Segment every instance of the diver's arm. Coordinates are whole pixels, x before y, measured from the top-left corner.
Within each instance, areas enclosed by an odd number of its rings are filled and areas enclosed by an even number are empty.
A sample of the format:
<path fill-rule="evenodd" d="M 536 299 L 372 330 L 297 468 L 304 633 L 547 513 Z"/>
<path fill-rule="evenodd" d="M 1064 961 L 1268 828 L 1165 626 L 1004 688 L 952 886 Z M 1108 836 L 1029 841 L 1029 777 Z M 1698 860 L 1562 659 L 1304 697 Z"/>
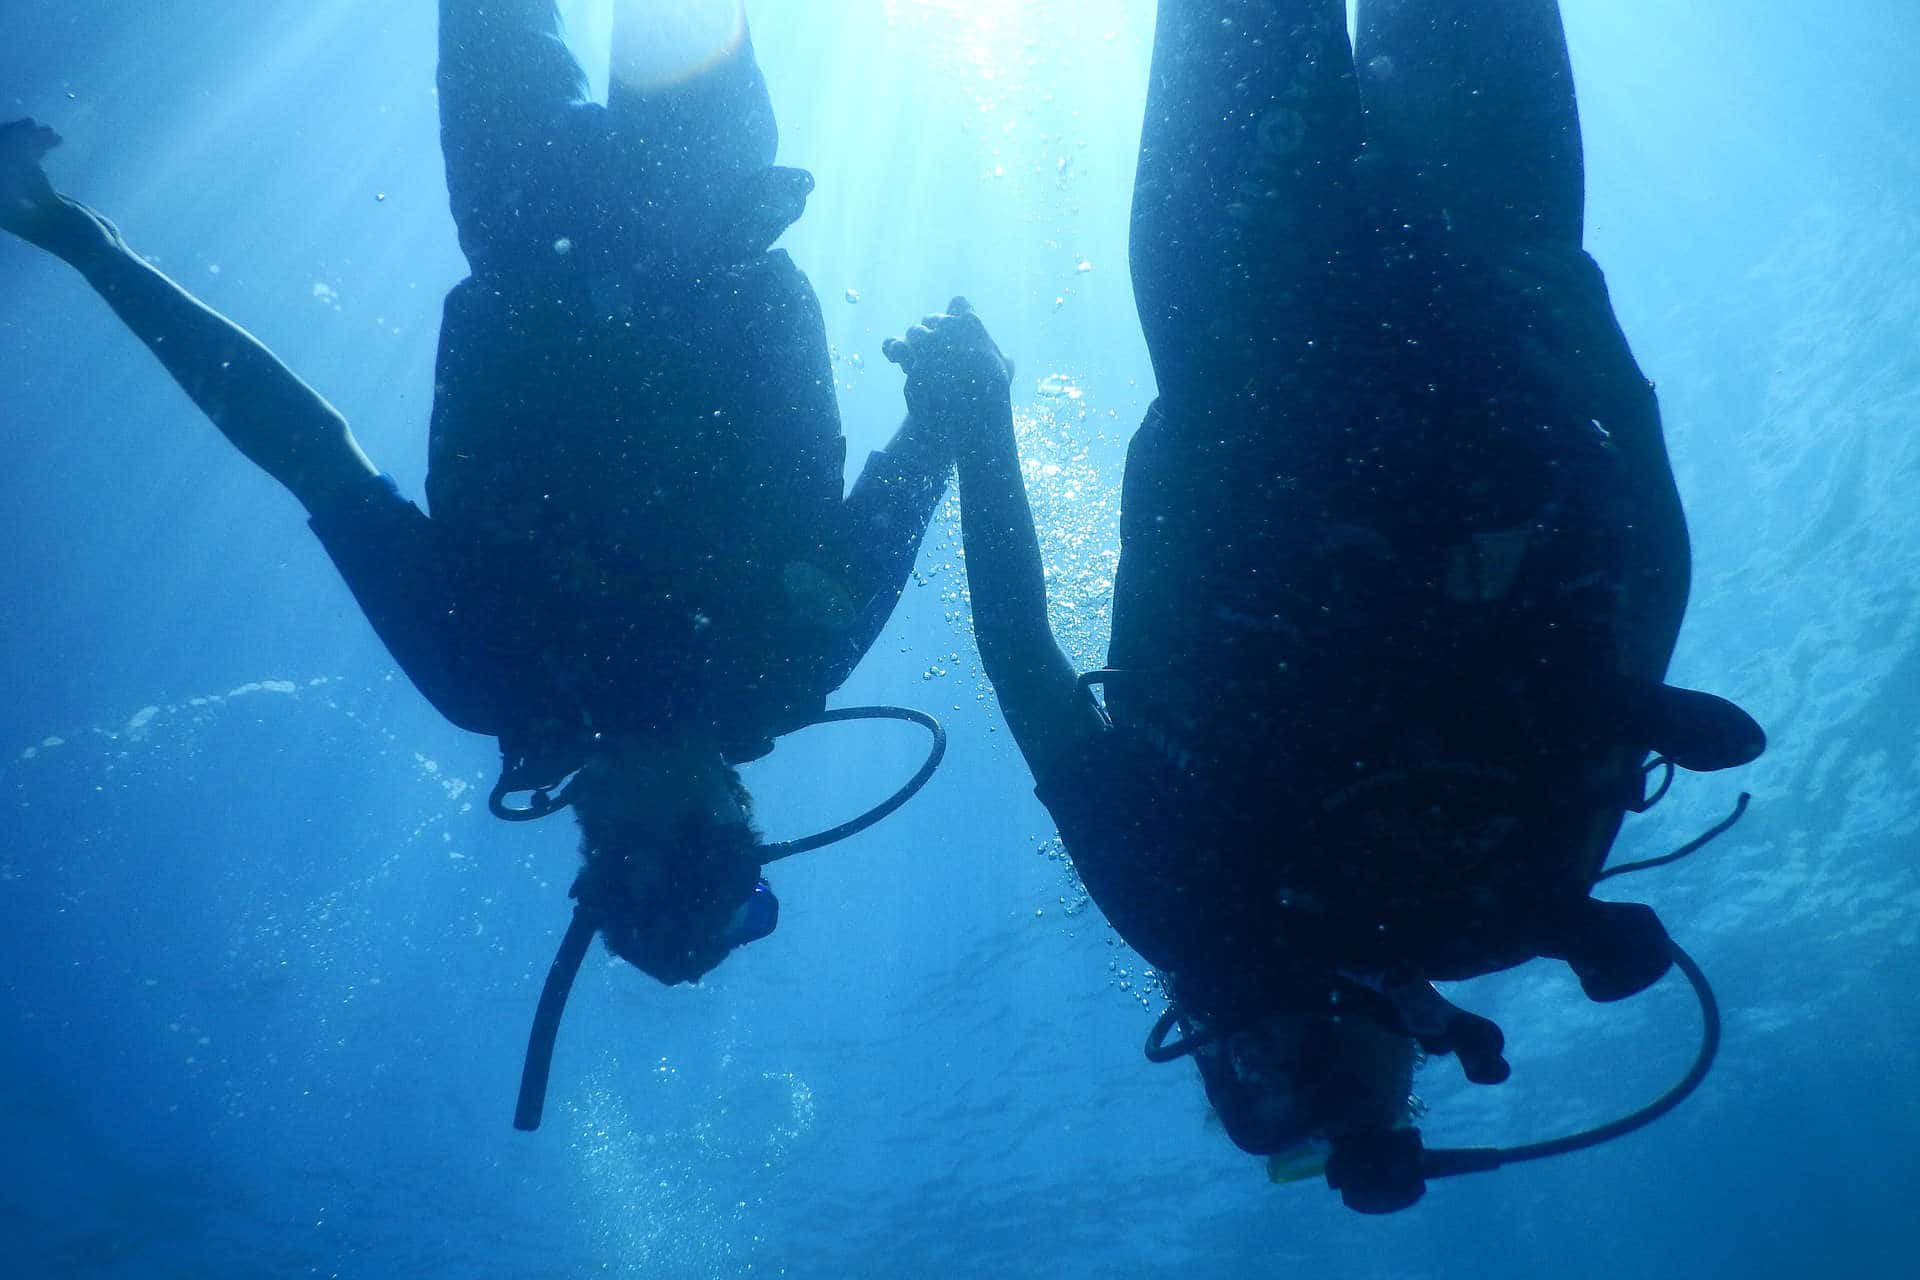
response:
<path fill-rule="evenodd" d="M 1100 731 L 1100 721 L 1091 697 L 1079 689 L 1074 667 L 1057 643 L 1048 620 L 1043 564 L 1015 444 L 1009 385 L 1004 363 L 977 318 L 957 299 L 951 316 L 933 317 L 888 351 L 909 369 L 909 398 L 915 414 L 938 421 L 955 441 L 964 542 L 976 633 L 984 665 L 1009 726 L 1035 777 L 1046 777 L 1076 743 Z"/>
<path fill-rule="evenodd" d="M 952 463 L 943 435 L 920 419 L 909 417 L 886 447 L 871 454 L 842 505 L 840 522 L 844 531 L 845 581 L 856 611 L 852 625 L 837 645 L 826 673 L 826 686 L 835 689 L 847 678 L 884 631 L 905 590 L 927 530 L 944 493 Z"/>
<path fill-rule="evenodd" d="M 870 454 L 845 501 L 854 529 L 884 524 L 891 530 L 886 536 L 906 545 L 910 555 L 916 549 L 946 489 L 953 467 L 952 448 L 944 425 L 923 415 L 909 414 L 886 445 Z"/>
<path fill-rule="evenodd" d="M 894 462 L 901 474 L 917 476 L 936 484 L 942 491 L 954 465 L 953 446 L 946 425 L 935 415 L 915 415 L 910 412 L 881 452 Z"/>
<path fill-rule="evenodd" d="M 963 539 L 976 635 L 984 666 L 1010 728 L 1036 779 L 1050 776 L 1054 764 L 1077 742 L 1101 728 L 1091 697 L 1079 689 L 1074 666 L 1058 645 L 1048 620 L 1045 581 L 1038 539 L 1017 455 L 1009 403 L 979 417 L 958 435 L 958 470 Z"/>
<path fill-rule="evenodd" d="M 339 413 L 249 334 L 197 300 L 134 252 L 108 220 L 81 204 L 51 191 L 37 161 L 59 140 L 48 131 L 36 131 L 30 144 L 23 132 L 38 128 L 28 123 L 0 127 L 0 226 L 69 263 L 82 275 L 239 451 L 287 488 L 313 513 L 367 487 L 378 475 Z"/>
<path fill-rule="evenodd" d="M 890 594 L 896 597 L 903 588 L 926 531 L 945 491 L 954 461 L 944 428 L 910 414 L 887 444 L 869 456 L 844 503 L 845 523 L 850 535 L 850 581 L 858 598 L 866 600 Z"/>

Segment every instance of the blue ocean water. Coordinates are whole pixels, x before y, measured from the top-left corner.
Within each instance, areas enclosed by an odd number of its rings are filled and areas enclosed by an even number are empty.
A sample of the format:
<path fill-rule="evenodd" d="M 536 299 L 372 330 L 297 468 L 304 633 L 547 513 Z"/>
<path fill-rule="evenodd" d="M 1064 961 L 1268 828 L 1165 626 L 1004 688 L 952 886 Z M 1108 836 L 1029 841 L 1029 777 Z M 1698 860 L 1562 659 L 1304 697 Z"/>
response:
<path fill-rule="evenodd" d="M 1620 857 L 1665 851 L 1753 792 L 1751 816 L 1710 851 L 1639 885 L 1718 983 L 1728 1027 L 1721 1065 L 1699 1097 L 1655 1128 L 1595 1153 L 1445 1184 L 1398 1218 L 1359 1219 L 1317 1183 L 1277 1188 L 1209 1122 L 1192 1069 L 1140 1059 L 1153 1011 L 1140 966 L 1079 896 L 977 670 L 951 511 L 937 523 L 893 628 L 839 699 L 912 701 L 949 721 L 951 763 L 912 808 L 840 849 L 777 867 L 784 925 L 693 989 L 662 989 L 597 953 L 584 970 L 561 1042 L 546 1127 L 529 1137 L 508 1124 L 529 1012 L 564 920 L 575 838 L 566 822 L 510 829 L 484 815 L 493 744 L 447 727 L 395 672 L 289 500 L 235 456 L 66 267 L 0 242 L 0 420 L 9 446 L 0 606 L 0 794 L 11 822 L 0 848 L 0 1221 L 8 1274 L 87 1277 L 1055 1276 L 1906 1277 L 1920 1177 L 1917 788 L 1920 772 L 1920 145 L 1912 136 L 1920 22 L 1909 0 L 1856 0 L 1844 12 L 1778 0 L 1564 0 L 1589 149 L 1589 235 L 1639 359 L 1657 382 L 1696 545 L 1696 592 L 1673 678 L 1733 696 L 1768 724 L 1774 749 L 1740 776 L 1694 780 L 1624 834 Z M 1088 666 L 1102 654 L 1122 446 L 1153 392 L 1125 269 L 1127 208 L 1153 18 L 1148 0 L 755 0 L 754 35 L 782 121 L 782 158 L 820 179 L 809 213 L 784 241 L 825 302 L 853 456 L 885 440 L 901 409 L 880 340 L 964 291 L 1020 366 L 1015 389 L 1065 637 Z M 0 116 L 36 115 L 67 136 L 52 171 L 178 279 L 251 329 L 343 410 L 380 464 L 419 495 L 440 298 L 464 272 L 446 210 L 433 101 L 433 5 L 347 0 L 204 5 L 70 0 L 0 14 Z M 1654 1095 L 1685 1067 L 1696 1017 L 1675 986 L 1602 1010 L 1544 966 L 1479 982 L 1461 994 L 1509 1028 L 1514 1081 L 1472 1091 L 1442 1062 L 1417 1081 L 1439 1142 L 1516 1142 L 1604 1118 Z M 844 817 L 913 768 L 909 731 L 811 730 L 751 774 L 774 837 Z M 583 59 L 604 62 L 605 6 L 567 5 Z"/>

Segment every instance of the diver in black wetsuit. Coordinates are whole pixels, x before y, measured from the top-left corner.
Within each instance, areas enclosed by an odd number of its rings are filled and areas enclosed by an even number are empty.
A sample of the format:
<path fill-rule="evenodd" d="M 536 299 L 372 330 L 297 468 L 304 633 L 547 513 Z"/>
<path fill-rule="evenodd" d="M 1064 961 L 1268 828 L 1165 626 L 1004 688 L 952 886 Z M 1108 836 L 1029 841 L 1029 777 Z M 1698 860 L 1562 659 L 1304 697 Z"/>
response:
<path fill-rule="evenodd" d="M 1594 1000 L 1632 995 L 1666 972 L 1672 948 L 1651 909 L 1589 896 L 1625 810 L 1639 806 L 1649 751 L 1689 768 L 1723 768 L 1757 756 L 1765 738 L 1731 703 L 1662 685 L 1688 593 L 1689 546 L 1651 388 L 1634 363 L 1582 239 L 1583 167 L 1570 68 L 1555 0 L 1362 0 L 1356 58 L 1342 0 L 1161 0 L 1133 216 L 1133 280 L 1160 394 L 1128 453 L 1105 716 L 1053 641 L 998 351 L 971 313 L 931 318 L 889 351 L 908 371 L 908 403 L 953 412 L 975 629 L 1003 710 L 1090 893 L 1125 939 L 1168 978 L 1176 1018 L 1229 1135 L 1246 1150 L 1283 1158 L 1307 1143 L 1331 1143 L 1329 1176 L 1360 1209 L 1401 1208 L 1422 1191 L 1406 1097 L 1417 1044 L 1458 1053 L 1471 1079 L 1505 1079 L 1499 1029 L 1442 1001 L 1429 985 L 1551 955 L 1569 962 Z"/>
<path fill-rule="evenodd" d="M 813 715 L 876 639 L 899 597 L 950 467 L 950 446 L 910 420 L 842 499 L 844 451 L 820 307 L 804 277 L 772 243 L 802 211 L 812 178 L 774 165 L 775 119 L 737 3 L 709 6 L 717 30 L 691 69 L 662 68 L 657 47 L 702 6 L 623 4 L 625 58 L 606 107 L 590 104 L 549 0 L 443 0 L 440 31 L 442 124 L 453 212 L 474 273 L 447 298 L 433 415 L 427 517 L 373 468 L 337 412 L 252 339 L 142 261 L 103 217 L 53 192 L 40 165 L 58 137 L 28 121 L 0 128 L 0 226 L 75 265 L 236 447 L 295 495 L 374 626 L 418 688 L 455 724 L 502 739 L 506 786 L 541 794 L 577 774 L 565 794 L 581 821 L 585 866 L 574 889 L 611 948 L 663 982 L 692 981 L 776 922 L 735 765 Z"/>

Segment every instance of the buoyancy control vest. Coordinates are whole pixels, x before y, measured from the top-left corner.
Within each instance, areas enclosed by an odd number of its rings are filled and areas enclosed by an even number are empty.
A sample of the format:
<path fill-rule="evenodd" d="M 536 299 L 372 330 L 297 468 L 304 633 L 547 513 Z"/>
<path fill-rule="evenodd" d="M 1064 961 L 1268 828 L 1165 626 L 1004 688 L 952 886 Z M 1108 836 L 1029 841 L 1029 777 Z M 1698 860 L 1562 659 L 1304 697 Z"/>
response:
<path fill-rule="evenodd" d="M 473 556 L 465 607 L 522 678 L 497 731 L 509 761 L 548 775 L 577 768 L 577 741 L 588 732 L 696 730 L 717 735 L 734 757 L 750 757 L 768 737 L 820 710 L 823 636 L 846 623 L 833 588 L 848 559 L 840 517 L 845 453 L 820 307 L 809 283 L 783 251 L 687 278 L 652 282 L 635 273 L 467 279 L 448 296 L 443 323 L 426 488 L 433 521 Z"/>
<path fill-rule="evenodd" d="M 1598 268 L 1583 254 L 1536 264 L 1553 289 L 1426 281 L 1432 296 L 1409 290 L 1387 323 L 1354 339 L 1338 368 L 1196 419 L 1194 408 L 1156 406 L 1130 452 L 1113 664 L 1142 679 L 1117 682 L 1110 703 L 1118 728 L 1160 746 L 1208 799 L 1194 807 L 1222 823 L 1221 841 L 1251 848 L 1246 880 L 1361 925 L 1369 938 L 1425 931 L 1429 945 L 1405 941 L 1457 977 L 1525 958 L 1525 939 L 1496 946 L 1492 931 L 1442 957 L 1449 920 L 1493 921 L 1537 904 L 1580 899 L 1599 871 L 1623 813 L 1637 803 L 1654 692 L 1662 687 L 1687 595 L 1689 548 L 1653 393 L 1618 331 Z"/>

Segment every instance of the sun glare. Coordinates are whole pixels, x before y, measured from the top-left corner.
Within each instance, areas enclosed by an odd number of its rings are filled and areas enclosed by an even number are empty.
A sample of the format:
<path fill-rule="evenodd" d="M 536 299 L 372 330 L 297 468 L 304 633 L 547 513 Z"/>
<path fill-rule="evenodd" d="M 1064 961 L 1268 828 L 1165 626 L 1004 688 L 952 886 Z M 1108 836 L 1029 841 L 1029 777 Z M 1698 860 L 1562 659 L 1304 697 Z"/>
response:
<path fill-rule="evenodd" d="M 614 0 L 611 75 L 622 85 L 643 91 L 660 89 L 689 80 L 720 62 L 740 47 L 747 30 L 744 0 Z"/>

